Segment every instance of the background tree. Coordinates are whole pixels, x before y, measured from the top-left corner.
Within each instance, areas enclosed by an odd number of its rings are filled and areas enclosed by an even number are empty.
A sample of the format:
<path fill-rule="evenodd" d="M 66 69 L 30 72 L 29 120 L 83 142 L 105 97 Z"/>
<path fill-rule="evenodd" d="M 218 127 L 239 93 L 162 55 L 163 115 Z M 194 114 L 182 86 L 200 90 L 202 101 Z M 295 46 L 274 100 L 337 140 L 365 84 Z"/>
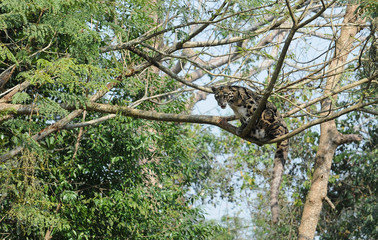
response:
<path fill-rule="evenodd" d="M 3 1 L 0 6 L 1 46 L 0 56 L 1 118 L 1 231 L 15 238 L 35 237 L 86 238 L 97 236 L 108 238 L 173 238 L 208 237 L 221 228 L 204 222 L 200 210 L 191 207 L 192 201 L 211 199 L 218 188 L 222 197 L 249 196 L 262 204 L 252 210 L 256 237 L 267 237 L 266 229 L 274 236 L 314 238 L 324 199 L 332 204 L 327 195 L 327 185 L 334 153 L 339 145 L 362 139 L 360 135 L 353 134 L 343 135 L 337 131 L 335 120 L 349 113 L 360 114 L 362 118 L 376 113 L 376 76 L 374 57 L 367 58 L 362 54 L 369 48 L 373 54 L 376 46 L 374 26 L 376 5 L 375 1 L 363 1 L 350 6 L 348 2 L 332 1 L 227 1 L 218 3 L 190 1 L 84 1 L 64 2 L 51 0 L 38 2 L 22 1 Z M 250 87 L 263 96 L 260 111 L 268 98 L 279 108 L 291 129 L 289 134 L 265 143 L 257 142 L 244 135 L 236 136 L 235 118 L 191 114 L 192 106 L 212 91 L 210 87 L 233 83 Z M 289 173 L 283 180 L 280 204 L 283 211 L 278 225 L 270 226 L 265 202 L 272 168 L 272 145 L 257 148 L 253 143 L 265 144 L 278 142 L 291 137 Z M 221 133 L 215 136 L 202 127 L 190 127 L 179 122 L 185 122 L 215 125 L 232 134 Z M 237 173 L 243 183 L 238 189 L 234 181 L 216 181 L 221 175 L 223 169 L 224 176 Z M 301 187 L 309 190 L 298 231 L 299 219 L 303 198 Z M 213 154 L 224 154 L 224 165 L 214 162 Z M 311 127 L 321 124 L 320 135 Z M 317 160 L 312 175 L 311 159 Z M 314 145 L 319 137 L 319 147 Z M 259 109 L 253 118 L 259 117 Z"/>

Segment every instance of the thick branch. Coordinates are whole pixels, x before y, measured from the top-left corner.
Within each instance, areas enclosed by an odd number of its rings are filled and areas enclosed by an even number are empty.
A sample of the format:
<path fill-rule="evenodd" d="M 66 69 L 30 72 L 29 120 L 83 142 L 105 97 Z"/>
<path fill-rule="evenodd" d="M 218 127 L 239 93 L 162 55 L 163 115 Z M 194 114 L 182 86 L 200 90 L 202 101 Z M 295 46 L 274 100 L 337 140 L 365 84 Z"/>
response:
<path fill-rule="evenodd" d="M 289 47 L 294 36 L 296 31 L 296 27 L 294 26 L 293 26 L 288 35 L 280 55 L 270 81 L 259 104 L 258 108 L 257 108 L 248 124 L 243 130 L 240 135 L 242 137 L 246 136 L 250 133 L 252 129 L 256 124 L 257 120 L 259 119 L 262 112 L 265 108 L 266 104 L 268 98 L 272 92 L 276 81 L 277 81 L 278 77 Z"/>
<path fill-rule="evenodd" d="M 88 110 L 106 113 L 118 113 L 127 116 L 151 120 L 163 121 L 180 122 L 193 123 L 208 124 L 217 126 L 231 133 L 236 135 L 236 127 L 232 125 L 227 123 L 228 117 L 211 116 L 203 115 L 191 115 L 175 114 L 163 113 L 134 109 L 124 106 L 119 106 L 95 103 L 92 103 L 85 108 Z M 378 100 L 366 103 L 359 103 L 323 118 L 317 119 L 303 125 L 287 134 L 266 142 L 257 141 L 248 137 L 241 137 L 244 139 L 251 142 L 255 143 L 259 145 L 275 143 L 280 142 L 293 136 L 311 127 L 337 118 L 350 112 L 355 111 L 360 108 L 378 103 Z"/>
<path fill-rule="evenodd" d="M 118 113 L 123 115 L 132 117 L 158 121 L 183 122 L 189 123 L 208 124 L 217 126 L 231 133 L 236 135 L 237 129 L 238 128 L 228 123 L 230 119 L 229 117 L 225 117 L 201 115 L 189 115 L 177 114 L 163 113 L 133 109 L 125 106 L 121 106 L 102 104 L 92 102 L 85 106 L 85 110 L 107 113 L 116 114 Z M 312 121 L 298 128 L 287 134 L 266 142 L 261 142 L 249 137 L 241 137 L 250 142 L 260 145 L 280 142 L 293 136 L 315 125 L 332 120 L 350 112 L 354 111 L 366 106 L 378 103 L 378 100 L 367 103 L 360 103 L 323 118 Z M 114 115 L 109 115 L 99 119 L 77 124 L 67 125 L 71 120 L 77 116 L 84 110 L 79 109 L 74 111 L 61 120 L 48 127 L 32 137 L 33 140 L 39 141 L 51 133 L 57 130 L 66 128 L 69 129 L 96 124 L 98 122 L 112 118 Z M 23 147 L 19 147 L 0 157 L 0 162 L 4 162 L 22 151 Z M 25 109 L 31 110 L 31 105 L 14 105 L 13 109 L 19 109 L 26 114 Z M 12 104 L 6 104 L 10 110 Z"/>
<path fill-rule="evenodd" d="M 340 134 L 340 136 L 335 140 L 337 145 L 340 145 L 349 143 L 354 142 L 358 142 L 362 140 L 363 139 L 362 135 L 356 134 Z"/>

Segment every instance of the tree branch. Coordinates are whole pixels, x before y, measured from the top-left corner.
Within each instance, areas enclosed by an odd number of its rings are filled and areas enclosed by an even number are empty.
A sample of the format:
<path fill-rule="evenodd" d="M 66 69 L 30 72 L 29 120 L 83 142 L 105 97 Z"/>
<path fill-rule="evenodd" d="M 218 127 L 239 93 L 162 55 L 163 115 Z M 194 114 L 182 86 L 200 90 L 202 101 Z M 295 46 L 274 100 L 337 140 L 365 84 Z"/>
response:
<path fill-rule="evenodd" d="M 362 84 L 367 82 L 370 81 L 370 78 L 365 78 L 363 79 L 358 81 L 347 85 L 340 88 L 336 90 L 331 90 L 330 93 L 312 100 L 311 100 L 307 103 L 302 104 L 295 108 L 283 114 L 283 117 L 287 117 L 292 115 L 304 109 L 305 108 L 314 104 L 330 97 L 344 91 L 361 85 Z M 371 77 L 373 78 L 377 77 L 375 76 Z"/>
<path fill-rule="evenodd" d="M 378 111 L 370 109 L 362 108 L 358 109 L 358 111 L 360 111 L 374 115 L 378 115 Z"/>
<path fill-rule="evenodd" d="M 340 145 L 353 142 L 358 142 L 362 140 L 363 138 L 363 136 L 359 134 L 340 134 L 340 136 L 339 137 L 335 139 L 337 145 Z"/>
<path fill-rule="evenodd" d="M 25 81 L 22 83 L 17 85 L 10 89 L 9 90 L 11 91 L 5 91 L 8 93 L 5 96 L 0 99 L 0 103 L 2 103 L 9 102 L 14 95 L 18 92 L 20 92 L 27 88 L 29 85 L 30 87 L 30 83 L 29 81 Z"/>
<path fill-rule="evenodd" d="M 136 118 L 159 121 L 180 122 L 188 123 L 207 124 L 217 126 L 235 135 L 238 128 L 228 123 L 228 122 L 232 117 L 209 116 L 205 115 L 189 115 L 177 114 L 163 113 L 133 109 L 126 106 L 121 106 L 104 104 L 89 102 L 84 108 L 89 111 L 93 111 L 105 113 L 115 114 L 119 113 L 125 116 Z M 243 139 L 256 144 L 260 146 L 266 144 L 280 142 L 293 136 L 315 125 L 332 120 L 350 112 L 351 112 L 366 106 L 378 103 L 378 99 L 374 101 L 366 103 L 359 103 L 323 118 L 315 120 L 303 125 L 287 134 L 266 142 L 257 141 L 256 139 L 248 137 L 241 137 Z M 74 111 L 62 119 L 39 132 L 32 137 L 33 140 L 38 141 L 55 131 L 66 128 L 65 126 L 78 115 L 82 113 L 83 109 L 79 109 Z M 86 123 L 68 125 L 67 129 L 91 125 L 101 121 L 104 121 L 113 117 L 113 115 L 109 115 L 99 119 L 90 121 Z M 22 151 L 23 147 L 18 147 L 5 154 L 0 157 L 0 163 L 4 162 Z M 25 106 L 16 105 L 23 109 L 31 108 L 30 104 Z M 358 139 L 350 137 L 347 139 Z"/>
<path fill-rule="evenodd" d="M 277 81 L 278 77 L 289 47 L 294 36 L 296 31 L 296 27 L 294 26 L 293 26 L 288 35 L 278 60 L 277 59 L 277 64 L 274 71 L 272 75 L 272 77 L 266 89 L 265 89 L 263 97 L 262 97 L 258 106 L 247 126 L 243 129 L 240 135 L 242 137 L 244 137 L 248 135 L 256 124 L 257 120 L 260 118 L 261 114 L 265 108 L 268 98 L 271 94 L 276 81 Z"/>
<path fill-rule="evenodd" d="M 68 125 L 64 126 L 64 129 L 70 130 L 71 129 L 79 128 L 88 126 L 95 125 L 104 121 L 106 121 L 110 119 L 114 118 L 118 115 L 114 114 L 110 114 L 105 116 L 104 116 L 97 119 L 92 120 L 84 122 L 73 124 L 66 124 Z"/>
<path fill-rule="evenodd" d="M 146 54 L 138 49 L 134 47 L 129 47 L 128 50 L 129 50 L 140 56 L 146 60 L 150 63 L 158 68 L 164 72 L 169 76 L 174 79 L 186 85 L 194 88 L 200 90 L 210 93 L 212 93 L 212 92 L 211 88 L 203 87 L 201 86 L 188 81 L 180 77 L 173 72 L 168 68 L 159 62 L 155 60 L 155 58 L 150 57 Z"/>
<path fill-rule="evenodd" d="M 236 135 L 236 127 L 232 125 L 227 123 L 229 117 L 210 116 L 204 115 L 189 115 L 177 114 L 163 113 L 134 109 L 124 106 L 118 106 L 105 104 L 95 103 L 89 103 L 85 108 L 88 110 L 105 113 L 118 113 L 126 116 L 151 120 L 163 121 L 208 124 L 217 126 L 235 135 Z M 268 144 L 279 142 L 294 136 L 307 129 L 315 125 L 332 120 L 348 113 L 356 110 L 363 107 L 378 103 L 378 100 L 366 103 L 360 103 L 339 111 L 328 116 L 314 120 L 292 131 L 287 134 L 266 142 L 257 141 L 249 137 L 241 137 L 244 139 L 251 142 L 255 143 L 259 145 Z"/>
<path fill-rule="evenodd" d="M 215 19 L 211 20 L 212 19 L 205 21 L 194 21 L 183 24 L 181 24 L 164 29 L 160 31 L 155 31 L 162 25 L 159 25 L 155 27 L 141 36 L 125 43 L 121 43 L 116 45 L 111 45 L 103 47 L 100 48 L 100 52 L 104 52 L 102 53 L 119 50 L 126 49 L 132 46 L 134 46 L 143 42 L 145 42 L 150 39 L 168 32 L 176 30 L 181 28 L 188 27 L 194 25 L 208 25 L 218 23 L 222 21 L 226 20 L 236 15 L 244 14 L 245 13 L 264 8 L 273 6 L 275 4 L 268 4 L 268 5 L 257 7 L 252 8 L 234 13 L 216 20 Z"/>
<path fill-rule="evenodd" d="M 325 196 L 324 200 L 328 203 L 333 210 L 337 209 L 335 207 L 335 206 L 329 198 L 328 196 Z"/>

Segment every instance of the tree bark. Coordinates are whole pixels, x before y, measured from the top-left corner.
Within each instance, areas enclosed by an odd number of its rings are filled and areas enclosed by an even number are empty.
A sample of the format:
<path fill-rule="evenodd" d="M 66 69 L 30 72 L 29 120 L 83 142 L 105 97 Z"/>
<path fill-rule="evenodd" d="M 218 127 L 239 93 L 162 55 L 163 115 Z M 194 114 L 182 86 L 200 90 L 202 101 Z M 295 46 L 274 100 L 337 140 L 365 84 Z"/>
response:
<path fill-rule="evenodd" d="M 306 201 L 302 215 L 298 239 L 303 240 L 313 239 L 315 235 L 317 225 L 322 207 L 322 203 L 327 195 L 327 188 L 332 161 L 337 147 L 342 144 L 353 141 L 359 141 L 363 138 L 359 135 L 343 135 L 337 131 L 335 120 L 331 120 L 320 125 L 321 132 L 318 151 L 315 158 L 314 174 L 313 175 L 311 187 L 306 198 Z M 359 28 L 355 26 L 344 26 L 341 29 L 340 36 L 336 41 L 336 47 L 334 57 L 330 64 L 329 69 L 334 69 L 334 76 L 327 78 L 324 93 L 325 97 L 334 89 L 340 78 L 343 68 L 336 68 L 347 61 L 348 53 L 352 47 L 353 41 L 355 36 L 358 32 Z M 345 24 L 358 22 L 356 13 L 357 5 L 348 5 L 343 22 Z M 322 100 L 321 107 L 324 116 L 331 114 L 331 103 L 337 99 L 337 95 Z"/>

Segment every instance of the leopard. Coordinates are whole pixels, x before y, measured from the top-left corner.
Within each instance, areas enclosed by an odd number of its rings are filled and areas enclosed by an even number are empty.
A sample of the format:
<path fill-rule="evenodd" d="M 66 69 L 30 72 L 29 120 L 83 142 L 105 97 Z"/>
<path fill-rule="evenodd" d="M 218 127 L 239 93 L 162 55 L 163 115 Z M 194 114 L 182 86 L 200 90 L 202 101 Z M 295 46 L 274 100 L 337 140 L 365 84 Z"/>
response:
<path fill-rule="evenodd" d="M 247 88 L 240 86 L 220 86 L 211 88 L 215 96 L 216 101 L 221 108 L 224 109 L 228 106 L 232 109 L 236 117 L 241 122 L 241 126 L 237 129 L 236 134 L 240 135 L 243 130 L 248 124 L 257 108 L 262 98 L 255 92 Z M 265 107 L 256 123 L 248 134 L 248 137 L 261 142 L 265 142 L 284 135 L 288 133 L 287 125 L 274 104 L 268 101 L 265 106 Z M 277 142 L 277 146 L 274 159 L 273 175 L 270 187 L 270 204 L 272 216 L 272 223 L 275 224 L 279 221 L 279 207 L 278 202 L 279 194 L 279 190 L 281 183 L 285 164 L 288 158 L 289 144 L 289 139 Z"/>

